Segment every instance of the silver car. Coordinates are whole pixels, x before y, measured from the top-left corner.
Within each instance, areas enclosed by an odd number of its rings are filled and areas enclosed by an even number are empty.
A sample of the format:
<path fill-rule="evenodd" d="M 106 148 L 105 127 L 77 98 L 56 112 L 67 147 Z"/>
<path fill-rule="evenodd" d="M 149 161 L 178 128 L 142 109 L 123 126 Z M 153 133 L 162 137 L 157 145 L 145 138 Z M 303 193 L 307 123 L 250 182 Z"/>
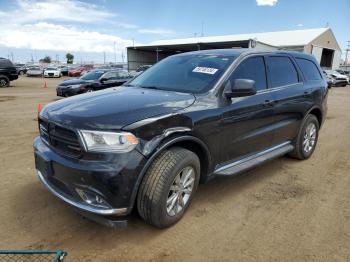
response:
<path fill-rule="evenodd" d="M 32 66 L 34 67 L 29 67 L 26 73 L 28 77 L 29 76 L 42 76 L 43 72 L 43 69 L 38 66 Z"/>

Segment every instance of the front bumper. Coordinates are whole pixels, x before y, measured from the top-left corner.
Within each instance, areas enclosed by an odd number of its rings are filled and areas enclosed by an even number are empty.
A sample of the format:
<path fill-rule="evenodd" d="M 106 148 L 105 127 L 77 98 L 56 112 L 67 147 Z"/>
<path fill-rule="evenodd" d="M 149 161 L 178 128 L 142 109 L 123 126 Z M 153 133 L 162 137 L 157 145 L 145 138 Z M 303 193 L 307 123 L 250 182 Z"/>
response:
<path fill-rule="evenodd" d="M 66 88 L 58 87 L 56 90 L 57 97 L 58 96 L 66 97 L 68 96 L 72 96 L 82 93 L 81 88 Z"/>
<path fill-rule="evenodd" d="M 123 216 L 127 215 L 131 212 L 133 205 L 132 197 L 137 189 L 137 179 L 146 161 L 143 155 L 135 150 L 126 154 L 110 154 L 101 160 L 69 159 L 60 155 L 42 141 L 38 136 L 34 141 L 34 147 L 35 163 L 39 179 L 51 193 L 71 206 L 89 215 L 83 215 L 89 218 L 92 216 Z"/>

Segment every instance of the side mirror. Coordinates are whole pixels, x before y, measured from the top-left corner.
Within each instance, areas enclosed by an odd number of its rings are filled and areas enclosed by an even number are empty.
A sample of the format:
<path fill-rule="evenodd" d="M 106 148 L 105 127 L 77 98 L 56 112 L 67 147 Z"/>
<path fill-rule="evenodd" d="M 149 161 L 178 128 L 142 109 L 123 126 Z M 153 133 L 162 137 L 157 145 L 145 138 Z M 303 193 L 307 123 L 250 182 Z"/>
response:
<path fill-rule="evenodd" d="M 256 93 L 255 82 L 254 80 L 246 79 L 236 79 L 233 84 L 229 82 L 228 83 L 225 89 L 224 94 L 226 98 L 241 97 L 249 96 L 257 94 Z"/>
<path fill-rule="evenodd" d="M 102 83 L 108 80 L 108 78 L 101 78 L 100 81 Z"/>

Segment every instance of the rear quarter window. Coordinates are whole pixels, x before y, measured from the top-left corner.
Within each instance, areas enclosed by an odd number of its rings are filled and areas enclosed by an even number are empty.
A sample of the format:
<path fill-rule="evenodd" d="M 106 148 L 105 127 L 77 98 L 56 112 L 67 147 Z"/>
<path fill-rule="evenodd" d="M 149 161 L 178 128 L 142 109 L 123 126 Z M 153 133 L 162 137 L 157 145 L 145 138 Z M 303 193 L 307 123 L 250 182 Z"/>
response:
<path fill-rule="evenodd" d="M 13 67 L 13 65 L 11 61 L 7 59 L 0 59 L 0 67 Z"/>
<path fill-rule="evenodd" d="M 303 74 L 307 81 L 317 80 L 321 80 L 322 78 L 322 77 L 316 65 L 312 61 L 305 59 L 300 58 L 296 58 L 297 63 L 301 70 L 302 70 Z"/>
<path fill-rule="evenodd" d="M 296 69 L 293 63 L 289 57 L 285 56 L 270 56 L 272 57 L 268 57 L 268 64 L 271 86 L 272 88 L 282 86 L 290 85 L 295 84 L 299 82 L 298 74 Z"/>

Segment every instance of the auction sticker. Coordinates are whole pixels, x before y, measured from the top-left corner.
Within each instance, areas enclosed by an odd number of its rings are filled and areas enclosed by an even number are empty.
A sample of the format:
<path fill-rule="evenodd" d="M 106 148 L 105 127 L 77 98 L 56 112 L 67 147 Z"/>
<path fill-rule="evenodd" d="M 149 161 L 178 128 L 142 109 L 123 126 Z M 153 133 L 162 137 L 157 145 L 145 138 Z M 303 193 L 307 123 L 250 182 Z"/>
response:
<path fill-rule="evenodd" d="M 192 72 L 202 73 L 209 74 L 213 75 L 214 74 L 219 70 L 215 68 L 203 67 L 197 67 L 195 68 L 194 68 Z"/>

